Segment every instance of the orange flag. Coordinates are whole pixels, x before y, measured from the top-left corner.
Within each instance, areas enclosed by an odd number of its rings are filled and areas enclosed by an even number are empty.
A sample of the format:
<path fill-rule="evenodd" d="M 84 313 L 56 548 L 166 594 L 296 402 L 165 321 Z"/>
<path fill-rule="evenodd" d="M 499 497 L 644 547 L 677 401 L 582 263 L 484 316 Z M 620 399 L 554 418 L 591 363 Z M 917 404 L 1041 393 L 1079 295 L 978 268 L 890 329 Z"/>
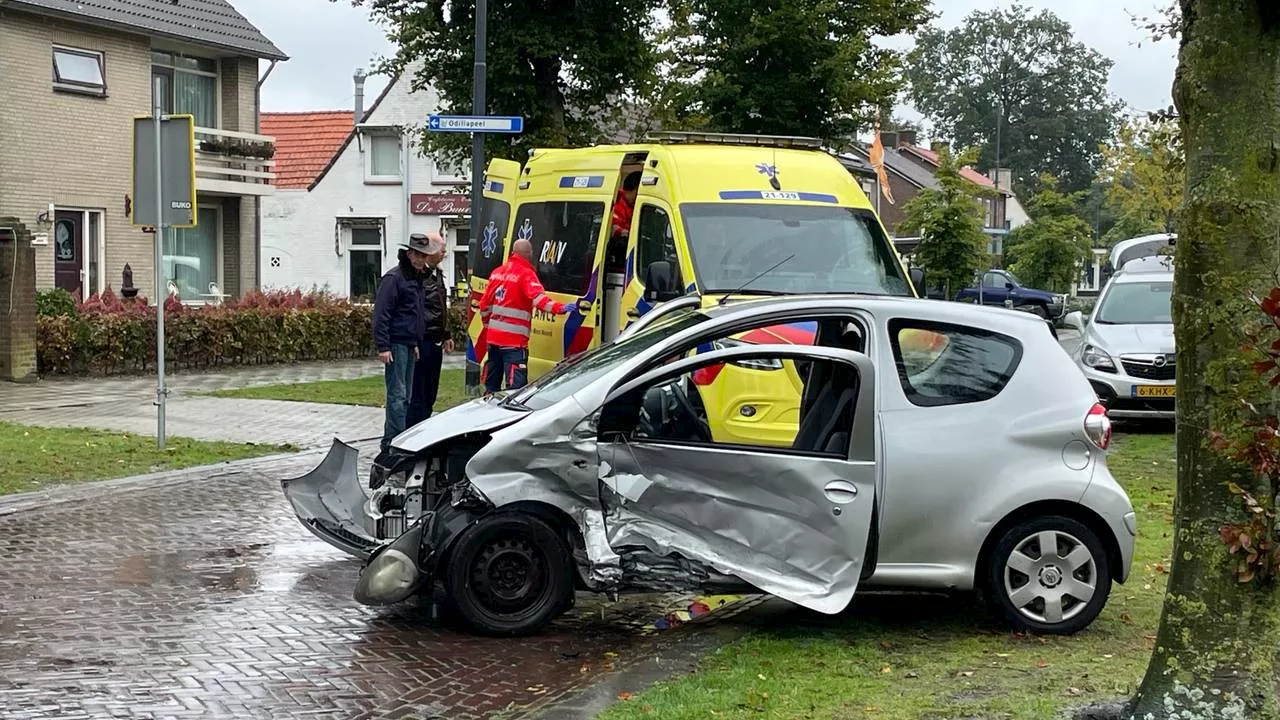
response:
<path fill-rule="evenodd" d="M 881 139 L 879 122 L 875 126 L 875 136 L 869 154 L 869 162 L 876 171 L 881 192 L 885 199 L 891 204 L 896 204 L 891 191 L 884 162 L 885 158 L 885 149 Z"/>

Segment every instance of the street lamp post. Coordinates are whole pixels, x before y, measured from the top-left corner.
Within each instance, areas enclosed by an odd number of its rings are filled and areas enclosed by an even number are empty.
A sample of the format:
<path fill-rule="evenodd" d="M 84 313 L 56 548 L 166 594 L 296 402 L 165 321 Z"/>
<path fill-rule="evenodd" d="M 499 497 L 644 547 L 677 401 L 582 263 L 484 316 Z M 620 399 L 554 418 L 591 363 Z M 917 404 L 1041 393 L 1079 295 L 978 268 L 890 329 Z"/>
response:
<path fill-rule="evenodd" d="M 468 240 L 468 264 L 473 268 L 480 252 L 479 241 L 482 231 L 480 224 L 482 216 L 484 160 L 485 133 L 475 131 L 472 136 L 471 199 L 471 229 Z M 475 0 L 475 32 L 473 78 L 473 115 L 482 116 L 486 114 L 487 48 L 487 0 Z M 480 380 L 480 369 L 477 363 L 467 362 L 464 381 L 467 391 L 478 391 Z M 470 276 L 467 280 L 468 304 L 471 295 Z"/>

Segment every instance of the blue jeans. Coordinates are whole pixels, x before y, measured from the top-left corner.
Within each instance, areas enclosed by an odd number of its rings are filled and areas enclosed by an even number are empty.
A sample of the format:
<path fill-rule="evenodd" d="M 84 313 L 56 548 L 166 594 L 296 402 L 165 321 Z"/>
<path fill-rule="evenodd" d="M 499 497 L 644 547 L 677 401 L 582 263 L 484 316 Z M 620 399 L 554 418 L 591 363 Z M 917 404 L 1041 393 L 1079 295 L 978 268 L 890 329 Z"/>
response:
<path fill-rule="evenodd" d="M 394 438 L 405 430 L 415 365 L 414 347 L 409 345 L 393 344 L 391 348 L 392 362 L 384 367 L 384 377 L 386 389 L 386 401 L 384 431 L 380 449 L 386 450 Z"/>
<path fill-rule="evenodd" d="M 527 385 L 527 372 L 528 352 L 527 348 L 517 348 L 494 346 L 488 348 L 484 373 L 484 384 L 486 393 L 495 393 L 501 390 L 505 380 L 507 389 L 518 389 Z"/>

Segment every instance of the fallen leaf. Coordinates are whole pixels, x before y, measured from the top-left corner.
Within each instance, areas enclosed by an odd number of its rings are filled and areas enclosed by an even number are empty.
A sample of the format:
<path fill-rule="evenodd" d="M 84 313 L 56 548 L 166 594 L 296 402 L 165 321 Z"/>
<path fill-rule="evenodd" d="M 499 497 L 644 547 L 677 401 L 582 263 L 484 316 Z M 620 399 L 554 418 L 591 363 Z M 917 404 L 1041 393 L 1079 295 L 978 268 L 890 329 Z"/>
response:
<path fill-rule="evenodd" d="M 758 674 L 757 676 L 759 680 L 763 681 L 767 680 L 766 676 L 763 674 Z"/>
<path fill-rule="evenodd" d="M 905 677 L 910 679 L 914 679 L 919 677 L 919 673 L 912 671 L 908 671 L 910 672 L 905 673 Z"/>
<path fill-rule="evenodd" d="M 1077 688 L 1069 687 L 1065 689 L 1067 694 L 1073 696 L 1078 696 L 1083 694 L 1083 691 Z"/>
<path fill-rule="evenodd" d="M 891 666 L 887 665 L 886 665 L 882 668 L 881 672 L 886 674 L 892 672 L 892 670 Z"/>
<path fill-rule="evenodd" d="M 1037 668 L 1042 669 L 1049 667 L 1049 663 L 1045 662 L 1047 661 L 1040 660 L 1037 664 Z"/>
<path fill-rule="evenodd" d="M 618 699 L 624 701 L 629 701 L 633 698 L 633 694 L 625 691 L 618 694 Z"/>
<path fill-rule="evenodd" d="M 1010 657 L 1010 653 L 997 653 L 996 656 L 1000 658 L 1006 658 Z"/>
<path fill-rule="evenodd" d="M 891 643 L 882 641 L 879 644 L 882 649 L 886 650 L 890 650 L 894 649 L 894 645 Z"/>
<path fill-rule="evenodd" d="M 957 673 L 957 677 L 970 677 L 974 675 L 974 671 L 961 671 Z"/>

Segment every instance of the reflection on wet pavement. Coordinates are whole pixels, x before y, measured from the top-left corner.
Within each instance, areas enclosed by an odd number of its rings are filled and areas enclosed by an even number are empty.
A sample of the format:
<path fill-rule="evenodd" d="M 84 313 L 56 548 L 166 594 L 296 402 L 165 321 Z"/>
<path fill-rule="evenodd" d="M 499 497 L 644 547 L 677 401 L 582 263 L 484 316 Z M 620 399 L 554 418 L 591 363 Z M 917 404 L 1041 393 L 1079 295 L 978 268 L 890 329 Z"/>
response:
<path fill-rule="evenodd" d="M 735 612 L 746 604 L 737 598 L 637 597 L 610 604 L 595 596 L 580 596 L 577 607 L 541 636 L 512 641 L 469 636 L 431 619 L 430 607 L 419 602 L 383 609 L 364 608 L 350 599 L 359 564 L 308 534 L 294 519 L 279 489 L 278 478 L 305 473 L 320 457 L 312 454 L 177 485 L 104 494 L 76 504 L 62 504 L 0 517 L 0 718 L 198 717 L 423 718 L 436 714 L 452 719 L 483 717 L 498 710 L 541 707 L 583 687 L 604 672 L 650 652 L 674 636 L 657 629 Z"/>

